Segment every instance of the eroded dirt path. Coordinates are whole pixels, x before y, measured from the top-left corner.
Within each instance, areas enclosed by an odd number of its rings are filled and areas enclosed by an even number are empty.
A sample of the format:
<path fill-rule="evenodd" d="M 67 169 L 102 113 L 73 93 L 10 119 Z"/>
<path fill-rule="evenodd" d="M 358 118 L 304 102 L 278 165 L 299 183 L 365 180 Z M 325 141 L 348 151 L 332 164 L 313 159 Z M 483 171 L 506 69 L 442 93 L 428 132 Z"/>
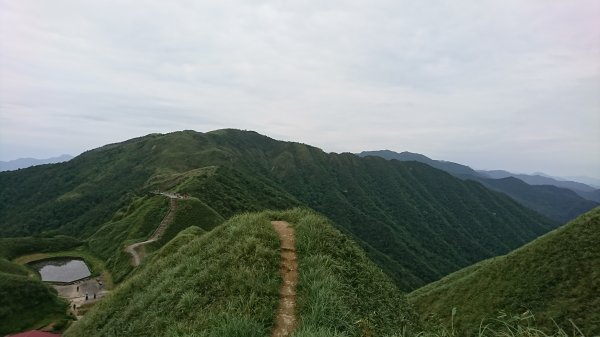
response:
<path fill-rule="evenodd" d="M 295 244 L 295 235 L 294 230 L 286 221 L 272 221 L 271 223 L 278 234 L 281 242 L 281 260 L 280 273 L 283 280 L 279 292 L 280 297 L 275 326 L 271 335 L 273 337 L 287 337 L 293 332 L 297 322 L 295 314 L 296 300 L 296 287 L 298 280 L 298 265 Z"/>
<path fill-rule="evenodd" d="M 156 241 L 161 238 L 164 233 L 166 229 L 172 222 L 177 209 L 177 200 L 183 198 L 172 195 L 165 193 L 160 193 L 170 199 L 170 205 L 169 210 L 167 214 L 163 219 L 157 228 L 148 240 L 136 243 L 126 246 L 125 251 L 132 256 L 131 264 L 134 266 L 138 266 L 139 265 L 144 254 L 138 251 L 138 248 L 142 246 Z"/>

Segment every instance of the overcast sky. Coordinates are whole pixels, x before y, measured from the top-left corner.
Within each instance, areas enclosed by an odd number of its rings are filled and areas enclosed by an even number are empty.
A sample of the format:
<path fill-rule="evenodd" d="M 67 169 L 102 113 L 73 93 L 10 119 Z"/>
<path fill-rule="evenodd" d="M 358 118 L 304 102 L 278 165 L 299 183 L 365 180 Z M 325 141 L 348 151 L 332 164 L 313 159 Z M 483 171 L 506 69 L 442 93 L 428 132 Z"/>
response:
<path fill-rule="evenodd" d="M 556 175 L 600 175 L 600 0 L 507 0 L 405 1 L 401 0 L 255 1 L 126 1 L 0 0 L 0 161 L 24 157 L 48 157 L 64 153 L 76 155 L 88 149 L 150 133 L 192 129 L 203 132 L 228 127 L 253 130 L 277 139 L 305 142 L 331 152 L 355 152 L 379 149 L 419 152 L 436 159 L 450 160 L 485 169 L 501 168 L 519 172 L 541 171 Z"/>

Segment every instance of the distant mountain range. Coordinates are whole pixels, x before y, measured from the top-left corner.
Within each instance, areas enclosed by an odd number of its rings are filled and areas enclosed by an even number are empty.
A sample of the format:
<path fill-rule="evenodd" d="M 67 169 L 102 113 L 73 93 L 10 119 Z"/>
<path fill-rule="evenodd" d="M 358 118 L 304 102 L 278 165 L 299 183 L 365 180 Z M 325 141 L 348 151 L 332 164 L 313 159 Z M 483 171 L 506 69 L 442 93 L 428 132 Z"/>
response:
<path fill-rule="evenodd" d="M 592 186 L 579 182 L 559 179 L 545 175 L 539 174 L 530 175 L 522 174 L 517 174 L 502 170 L 479 170 L 477 171 L 480 175 L 495 179 L 500 179 L 509 177 L 513 177 L 521 180 L 530 185 L 550 185 L 571 190 L 583 198 L 589 200 L 600 202 L 600 190 Z"/>
<path fill-rule="evenodd" d="M 478 170 L 477 172 L 484 176 L 495 179 L 499 179 L 509 177 L 515 177 L 531 185 L 551 185 L 570 189 L 576 191 L 590 192 L 596 190 L 595 188 L 586 184 L 580 182 L 560 180 L 546 175 L 538 174 L 529 175 L 525 174 L 518 174 L 502 170 Z"/>
<path fill-rule="evenodd" d="M 64 154 L 57 157 L 53 157 L 44 159 L 28 158 L 20 158 L 15 160 L 7 161 L 0 161 L 0 171 L 10 171 L 29 167 L 38 165 L 58 163 L 68 161 L 74 157 L 68 154 Z"/>
<path fill-rule="evenodd" d="M 600 189 L 600 179 L 595 178 L 587 176 L 569 176 L 565 177 L 560 177 L 562 178 L 557 180 L 571 180 L 586 184 L 595 188 L 596 188 Z"/>
<path fill-rule="evenodd" d="M 582 183 L 571 181 L 564 181 L 540 174 L 533 175 L 517 174 L 501 170 L 485 171 L 481 170 L 477 171 L 468 166 L 448 161 L 435 160 L 421 154 L 408 152 L 399 153 L 388 150 L 364 151 L 357 155 L 362 157 L 377 156 L 388 160 L 413 161 L 421 162 L 433 167 L 439 169 L 464 180 L 475 180 L 493 190 L 505 193 L 523 205 L 536 211 L 556 221 L 564 223 L 589 210 L 599 205 L 600 199 L 600 190 Z"/>

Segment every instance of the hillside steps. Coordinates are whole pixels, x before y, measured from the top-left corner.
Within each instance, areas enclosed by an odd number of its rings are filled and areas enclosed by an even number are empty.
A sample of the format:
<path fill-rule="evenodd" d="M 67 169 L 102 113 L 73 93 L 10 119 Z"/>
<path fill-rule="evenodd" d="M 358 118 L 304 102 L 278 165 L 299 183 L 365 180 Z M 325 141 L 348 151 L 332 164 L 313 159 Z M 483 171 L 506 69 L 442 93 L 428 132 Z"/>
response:
<path fill-rule="evenodd" d="M 280 287 L 279 294 L 280 299 L 277 313 L 276 322 L 272 332 L 271 337 L 286 337 L 291 335 L 297 325 L 297 321 L 295 313 L 296 301 L 296 288 L 298 280 L 298 264 L 295 246 L 295 233 L 293 228 L 286 221 L 272 221 L 271 223 L 278 234 L 281 242 L 281 263 L 279 271 L 283 281 Z"/>

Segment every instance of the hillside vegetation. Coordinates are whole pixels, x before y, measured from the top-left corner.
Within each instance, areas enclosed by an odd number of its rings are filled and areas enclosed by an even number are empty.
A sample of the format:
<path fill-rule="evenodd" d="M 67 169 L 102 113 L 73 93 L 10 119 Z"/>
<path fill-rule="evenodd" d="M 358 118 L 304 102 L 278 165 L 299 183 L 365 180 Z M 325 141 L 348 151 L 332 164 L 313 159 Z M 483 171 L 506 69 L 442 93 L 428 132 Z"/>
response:
<path fill-rule="evenodd" d="M 529 310 L 534 314 L 540 327 L 550 330 L 555 328 L 555 322 L 566 331 L 572 331 L 571 319 L 588 337 L 600 334 L 600 251 L 597 246 L 600 241 L 600 208 L 596 208 L 558 229 L 553 231 L 509 254 L 484 261 L 460 271 L 419 289 L 410 294 L 410 300 L 421 313 L 428 314 L 433 313 L 445 318 L 450 315 L 451 308 L 457 308 L 458 313 L 455 325 L 468 330 L 476 330 L 482 318 L 496 316 L 500 310 L 510 313 L 520 313 Z"/>
<path fill-rule="evenodd" d="M 296 233 L 296 244 L 299 262 L 298 307 L 298 315 L 302 323 L 294 336 L 318 336 L 322 337 L 347 336 L 389 336 L 401 332 L 403 328 L 415 328 L 416 316 L 412 309 L 407 303 L 404 295 L 388 276 L 372 263 L 363 251 L 349 238 L 333 228 L 328 220 L 309 211 L 297 209 L 289 212 L 268 212 L 270 219 L 282 219 L 292 223 Z"/>
<path fill-rule="evenodd" d="M 59 298 L 57 292 L 50 286 L 40 281 L 39 277 L 35 271 L 22 265 L 9 261 L 19 256 L 34 253 L 47 253 L 71 249 L 82 245 L 81 241 L 71 237 L 61 235 L 54 237 L 24 237 L 0 238 L 0 335 L 17 332 L 25 329 L 36 328 L 55 322 L 66 321 L 67 302 Z"/>
<path fill-rule="evenodd" d="M 490 191 L 477 182 L 459 180 L 445 173 L 420 163 L 404 163 L 371 157 L 363 158 L 350 154 L 328 154 L 319 149 L 303 144 L 277 141 L 253 132 L 234 130 L 220 130 L 207 133 L 187 131 L 162 135 L 156 134 L 102 147 L 85 153 L 65 163 L 0 173 L 0 235 L 9 236 L 59 232 L 74 235 L 80 238 L 113 238 L 106 226 L 119 227 L 115 215 L 155 188 L 166 189 L 189 194 L 224 218 L 247 211 L 281 210 L 296 206 L 307 206 L 329 217 L 337 228 L 348 234 L 364 248 L 370 257 L 404 289 L 414 289 L 460 268 L 489 257 L 505 253 L 554 228 L 555 223 L 517 203 L 504 195 Z M 128 233 L 115 241 L 94 244 L 114 253 L 112 243 L 135 238 Z"/>
<path fill-rule="evenodd" d="M 268 208 L 286 208 L 299 203 L 281 192 L 275 191 L 257 180 L 230 169 L 215 167 L 207 167 L 180 173 L 164 173 L 153 176 L 148 183 L 147 188 L 192 194 L 199 197 L 190 197 L 177 201 L 177 209 L 172 223 L 167 226 L 162 236 L 159 240 L 141 248 L 147 253 L 160 248 L 184 229 L 193 225 L 208 232 L 226 219 L 221 214 L 228 216 L 238 213 Z M 168 198 L 160 195 L 149 194 L 145 196 L 134 198 L 132 202 L 115 213 L 110 221 L 106 223 L 87 240 L 90 250 L 107 261 L 107 266 L 112 272 L 116 282 L 122 281 L 132 269 L 131 256 L 123 250 L 126 245 L 146 240 L 154 231 L 168 212 Z M 211 201 L 212 207 L 208 205 L 199 198 Z M 222 213 L 217 212 L 214 207 Z"/>
<path fill-rule="evenodd" d="M 295 229 L 299 263 L 298 313 L 301 324 L 295 336 L 363 336 L 367 333 L 378 336 L 385 336 L 407 325 L 412 314 L 401 292 L 381 270 L 374 266 L 358 246 L 331 226 L 327 220 L 309 211 L 295 210 L 288 212 L 266 212 L 237 216 L 207 233 L 195 227 L 187 228 L 160 250 L 133 276 L 127 280 L 112 294 L 66 332 L 64 336 L 116 336 L 129 335 L 150 336 L 159 334 L 165 336 L 268 336 L 273 325 L 278 302 L 280 251 L 279 238 L 269 222 L 273 219 L 292 221 Z"/>
<path fill-rule="evenodd" d="M 106 261 L 106 265 L 111 271 L 116 282 L 121 281 L 132 269 L 130 262 L 131 256 L 125 253 L 124 249 L 126 244 L 143 241 L 152 234 L 168 211 L 168 202 L 167 198 L 155 195 L 136 198 L 130 205 L 120 210 L 114 215 L 112 220 L 103 225 L 98 231 L 87 240 L 89 249 L 96 255 Z"/>
<path fill-rule="evenodd" d="M 0 258 L 4 258 L 10 260 L 22 255 L 33 253 L 42 253 L 66 250 L 82 245 L 82 242 L 72 237 L 60 235 L 55 237 L 20 237 L 0 238 Z"/>
<path fill-rule="evenodd" d="M 206 234 L 194 227 L 185 230 L 142 266 L 140 270 L 100 303 L 87 315 L 68 330 L 65 336 L 121 336 L 125 335 L 150 336 L 160 334 L 166 336 L 192 336 L 195 332 L 206 331 L 205 335 L 214 334 L 225 336 L 263 336 L 271 324 L 273 311 L 277 308 L 279 282 L 278 277 L 279 249 L 277 236 L 261 217 L 240 216 Z"/>
<path fill-rule="evenodd" d="M 165 244 L 175 237 L 178 233 L 187 228 L 192 226 L 196 226 L 205 231 L 210 231 L 218 225 L 224 222 L 225 219 L 214 210 L 195 197 L 185 200 L 178 200 L 177 210 L 172 224 L 166 228 L 165 232 L 157 243 L 161 246 Z"/>
<path fill-rule="evenodd" d="M 0 259 L 0 335 L 4 336 L 6 334 L 26 329 L 39 324 L 47 324 L 53 321 L 66 318 L 67 302 L 59 298 L 56 291 L 51 287 L 34 278 L 29 277 L 30 271 L 24 267 L 8 261 L 4 259 Z"/>

